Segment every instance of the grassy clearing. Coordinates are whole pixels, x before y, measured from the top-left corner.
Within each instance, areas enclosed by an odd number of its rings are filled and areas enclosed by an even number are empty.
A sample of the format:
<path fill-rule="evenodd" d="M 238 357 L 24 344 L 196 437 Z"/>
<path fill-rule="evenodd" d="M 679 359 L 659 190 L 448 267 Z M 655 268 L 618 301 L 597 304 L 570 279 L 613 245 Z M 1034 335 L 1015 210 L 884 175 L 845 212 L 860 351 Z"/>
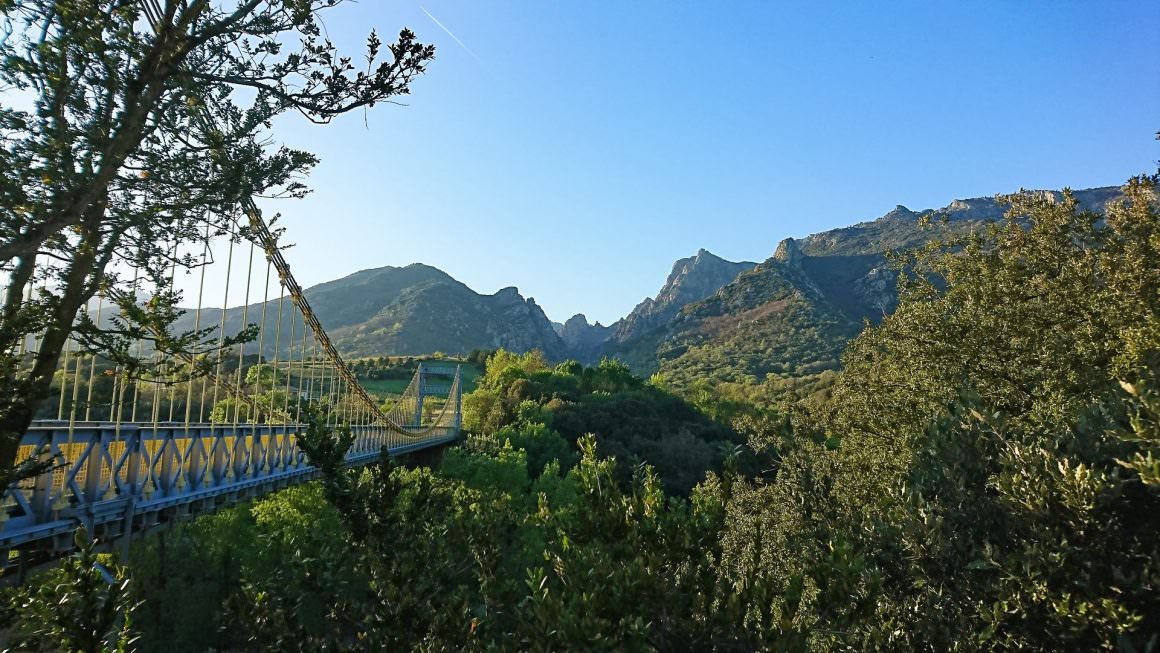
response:
<path fill-rule="evenodd" d="M 380 400 L 401 395 L 411 382 L 411 378 L 401 379 L 376 379 L 360 378 L 361 383 L 368 393 Z M 445 358 L 441 359 L 429 358 L 412 358 L 416 363 L 421 362 L 433 365 L 446 366 L 460 365 L 463 387 L 463 393 L 469 393 L 475 389 L 480 372 L 477 368 L 457 359 Z M 392 356 L 392 361 L 401 360 Z"/>
<path fill-rule="evenodd" d="M 360 382 L 366 391 L 381 400 L 387 396 L 394 396 L 401 395 L 409 385 L 411 379 L 386 379 L 382 380 L 364 379 L 360 379 Z"/>

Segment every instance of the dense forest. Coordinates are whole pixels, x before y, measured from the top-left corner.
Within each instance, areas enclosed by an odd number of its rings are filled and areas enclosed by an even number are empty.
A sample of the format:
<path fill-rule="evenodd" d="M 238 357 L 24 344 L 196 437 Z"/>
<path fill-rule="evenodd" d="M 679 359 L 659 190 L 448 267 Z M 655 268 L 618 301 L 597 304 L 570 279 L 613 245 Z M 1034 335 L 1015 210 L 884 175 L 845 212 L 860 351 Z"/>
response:
<path fill-rule="evenodd" d="M 300 650 L 651 650 L 655 651 L 960 650 L 1153 650 L 1160 635 L 1160 254 L 1160 209 L 1154 177 L 1133 178 L 1103 216 L 1080 208 L 1072 197 L 1012 196 L 1007 219 L 894 256 L 899 298 L 897 310 L 853 339 L 823 389 L 696 383 L 675 392 L 661 374 L 641 381 L 621 362 L 550 364 L 541 353 L 493 352 L 464 404 L 467 436 L 432 465 L 390 459 L 361 470 L 340 465 L 350 433 L 327 430 L 317 409 L 301 442 L 323 479 L 189 522 L 136 543 L 128 560 L 112 561 L 88 548 L 27 586 L 9 591 L 5 619 L 14 645 L 29 650 Z M 395 363 L 364 362 L 361 373 L 385 374 Z"/>

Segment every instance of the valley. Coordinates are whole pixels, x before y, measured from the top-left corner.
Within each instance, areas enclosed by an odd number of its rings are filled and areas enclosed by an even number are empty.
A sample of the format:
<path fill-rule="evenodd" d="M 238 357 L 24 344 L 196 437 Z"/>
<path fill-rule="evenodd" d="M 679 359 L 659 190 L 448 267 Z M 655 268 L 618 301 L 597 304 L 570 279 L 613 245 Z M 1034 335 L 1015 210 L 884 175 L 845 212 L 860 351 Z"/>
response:
<path fill-rule="evenodd" d="M 359 2 L 355 0 L 0 0 L 0 651 L 103 653 L 539 653 L 1160 652 L 1160 74 L 1160 3 L 863 3 Z"/>

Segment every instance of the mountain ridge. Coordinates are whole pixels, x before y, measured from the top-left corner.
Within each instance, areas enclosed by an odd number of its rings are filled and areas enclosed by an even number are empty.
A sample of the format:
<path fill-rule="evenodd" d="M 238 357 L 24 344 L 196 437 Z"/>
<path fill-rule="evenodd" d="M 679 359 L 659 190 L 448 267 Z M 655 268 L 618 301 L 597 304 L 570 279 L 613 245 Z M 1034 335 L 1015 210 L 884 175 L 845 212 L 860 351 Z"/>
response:
<path fill-rule="evenodd" d="M 883 257 L 886 251 L 920 245 L 938 234 L 921 226 L 924 221 L 940 224 L 945 232 L 973 229 L 1002 216 L 1002 205 L 994 198 L 956 199 L 940 209 L 912 210 L 900 204 L 878 218 L 779 242 L 773 254 L 762 263 L 728 261 L 704 249 L 675 261 L 657 295 L 645 298 L 624 317 L 609 325 L 591 324 L 581 312 L 560 323 L 551 321 L 532 297 L 524 298 L 514 285 L 489 294 L 479 293 L 436 267 L 420 263 L 364 269 L 303 291 L 341 353 L 348 356 L 417 355 L 436 352 L 465 353 L 473 349 L 543 350 L 550 359 L 574 358 L 590 363 L 606 355 L 623 359 L 640 375 L 661 371 L 679 384 L 707 374 L 726 380 L 758 380 L 770 375 L 812 374 L 837 367 L 840 351 L 865 320 L 878 321 L 895 308 L 895 276 Z M 263 307 L 261 302 L 226 310 L 226 333 L 237 333 L 246 322 L 265 320 L 269 334 L 282 315 L 284 333 L 289 333 L 289 315 L 272 300 Z M 1074 192 L 1081 206 L 1098 211 L 1120 194 L 1120 187 L 1098 187 Z M 222 324 L 221 308 L 202 309 L 201 326 Z M 193 315 L 185 315 L 177 329 L 192 329 Z M 1055 191 L 1025 191 L 1045 194 L 1058 202 L 1061 194 Z M 262 350 L 269 355 L 278 345 L 266 342 Z"/>
<path fill-rule="evenodd" d="M 345 356 L 418 355 L 436 352 L 466 353 L 474 349 L 508 348 L 519 352 L 538 348 L 551 358 L 564 358 L 567 349 L 534 299 L 523 297 L 513 285 L 489 295 L 478 293 L 436 267 L 416 263 L 401 267 L 389 266 L 367 269 L 307 288 L 303 292 L 337 349 Z M 237 334 L 245 324 L 263 322 L 265 333 L 301 333 L 301 321 L 291 327 L 291 312 L 274 300 L 250 304 L 225 310 L 225 334 Z M 223 320 L 221 308 L 202 308 L 200 326 L 212 325 L 211 335 L 216 338 Z M 190 311 L 173 326 L 175 331 L 191 330 L 197 317 Z M 279 349 L 279 342 L 263 342 L 263 354 L 270 355 Z"/>
<path fill-rule="evenodd" d="M 900 205 L 876 219 L 799 238 L 783 238 L 770 258 L 721 288 L 715 294 L 685 307 L 676 318 L 646 336 L 631 341 L 617 353 L 639 374 L 661 373 L 678 388 L 699 379 L 760 382 L 771 376 L 807 376 L 837 368 L 846 342 L 860 331 L 863 321 L 879 321 L 896 306 L 896 275 L 886 262 L 885 252 L 918 246 L 934 238 L 979 229 L 989 221 L 1001 219 L 1005 210 L 997 198 L 956 199 L 943 208 L 914 211 Z M 1121 187 L 1098 187 L 1073 192 L 1081 207 L 1098 212 L 1121 195 Z M 1058 191 L 1023 191 L 1046 194 L 1056 202 L 1063 196 Z M 939 227 L 926 231 L 920 224 L 925 218 Z"/>

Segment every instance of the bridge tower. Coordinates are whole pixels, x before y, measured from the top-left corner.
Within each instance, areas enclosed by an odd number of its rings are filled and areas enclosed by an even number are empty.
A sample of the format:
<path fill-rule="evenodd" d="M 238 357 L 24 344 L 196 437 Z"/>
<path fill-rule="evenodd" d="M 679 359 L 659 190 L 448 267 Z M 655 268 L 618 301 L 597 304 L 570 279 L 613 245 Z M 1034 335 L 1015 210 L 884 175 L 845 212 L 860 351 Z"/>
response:
<path fill-rule="evenodd" d="M 424 401 L 427 393 L 424 362 L 419 362 L 416 373 L 415 381 L 417 394 L 414 420 L 413 424 L 418 425 L 422 424 Z"/>

